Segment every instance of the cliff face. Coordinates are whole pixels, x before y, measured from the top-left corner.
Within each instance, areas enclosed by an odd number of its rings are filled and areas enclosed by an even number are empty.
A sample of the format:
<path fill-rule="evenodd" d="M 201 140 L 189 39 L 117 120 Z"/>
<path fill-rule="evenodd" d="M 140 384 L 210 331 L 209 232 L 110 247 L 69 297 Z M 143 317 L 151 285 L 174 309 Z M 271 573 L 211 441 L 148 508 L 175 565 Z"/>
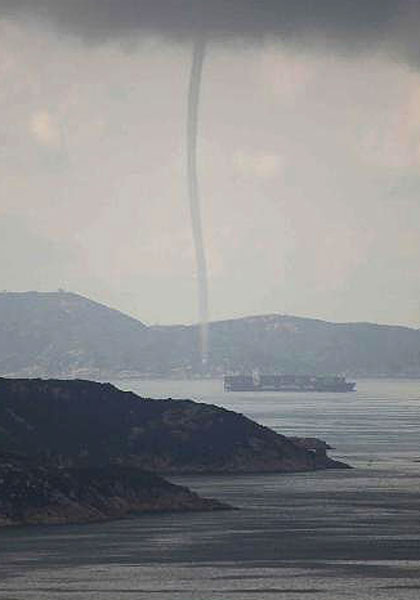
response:
<path fill-rule="evenodd" d="M 214 500 L 201 498 L 186 488 L 172 484 L 152 473 L 145 473 L 133 468 L 112 467 L 77 469 L 66 469 L 54 467 L 8 453 L 1 453 L 0 458 L 0 526 L 31 524 L 49 524 L 80 523 L 122 518 L 132 514 L 147 512 L 175 512 L 220 510 L 230 508 Z"/>
<path fill-rule="evenodd" d="M 141 398 L 132 393 L 122 392 L 111 385 L 84 381 L 34 380 L 14 380 L 0 379 L 0 447 L 30 455 L 35 449 L 40 458 L 48 458 L 57 464 L 76 467 L 96 467 L 108 464 L 116 464 L 165 473 L 198 473 L 279 472 L 302 471 L 327 468 L 338 468 L 346 466 L 327 457 L 325 452 L 316 452 L 268 429 L 239 414 L 218 407 L 185 400 L 150 400 Z"/>

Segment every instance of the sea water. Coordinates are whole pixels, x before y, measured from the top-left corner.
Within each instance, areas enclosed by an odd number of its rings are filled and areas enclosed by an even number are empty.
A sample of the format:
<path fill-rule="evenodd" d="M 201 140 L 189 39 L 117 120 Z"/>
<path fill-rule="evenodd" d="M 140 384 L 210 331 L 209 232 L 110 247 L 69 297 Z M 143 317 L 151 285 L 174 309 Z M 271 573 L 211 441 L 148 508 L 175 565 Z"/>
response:
<path fill-rule="evenodd" d="M 293 598 L 417 600 L 420 596 L 420 380 L 358 380 L 356 393 L 224 393 L 221 381 L 117 381 L 116 386 L 149 397 L 190 398 L 219 405 L 239 412 L 284 434 L 321 437 L 334 447 L 330 455 L 353 465 L 355 469 L 292 474 L 172 477 L 173 481 L 186 485 L 203 495 L 217 498 L 237 506 L 241 510 L 218 513 L 145 515 L 128 520 L 86 525 L 14 528 L 0 531 L 0 599 L 20 600 L 65 598 L 71 600 L 127 599 L 186 600 L 255 600 Z"/>

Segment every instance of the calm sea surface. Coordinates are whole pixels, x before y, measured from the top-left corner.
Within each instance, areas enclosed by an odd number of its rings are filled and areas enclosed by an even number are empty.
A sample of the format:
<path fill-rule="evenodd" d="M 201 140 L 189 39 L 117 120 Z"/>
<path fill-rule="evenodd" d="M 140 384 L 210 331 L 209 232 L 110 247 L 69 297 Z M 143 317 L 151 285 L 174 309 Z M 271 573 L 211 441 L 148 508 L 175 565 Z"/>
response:
<path fill-rule="evenodd" d="M 151 397 L 190 398 L 219 405 L 242 413 L 282 433 L 322 437 L 335 448 L 331 455 L 351 463 L 355 468 L 349 471 L 332 471 L 295 475 L 201 476 L 172 478 L 175 482 L 185 484 L 202 494 L 230 502 L 242 510 L 215 514 L 153 515 L 96 525 L 20 528 L 0 531 L 0 598 L 10 600 L 53 599 L 86 600 L 110 599 L 203 600 L 245 600 L 321 598 L 327 600 L 342 599 L 362 600 L 420 599 L 420 380 L 360 380 L 354 394 L 252 393 L 224 393 L 219 381 L 114 381 L 118 386 Z"/>

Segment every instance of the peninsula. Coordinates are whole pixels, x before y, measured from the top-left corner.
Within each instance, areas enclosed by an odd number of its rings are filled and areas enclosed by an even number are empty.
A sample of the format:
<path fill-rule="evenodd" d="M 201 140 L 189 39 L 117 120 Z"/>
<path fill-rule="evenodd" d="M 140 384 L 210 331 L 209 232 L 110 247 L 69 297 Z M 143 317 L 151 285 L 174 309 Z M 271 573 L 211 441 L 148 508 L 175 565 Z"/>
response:
<path fill-rule="evenodd" d="M 17 525 L 44 524 L 85 523 L 128 517 L 142 513 L 179 512 L 224 510 L 232 508 L 216 500 L 202 498 L 187 488 L 173 484 L 150 472 L 143 472 L 137 469 L 112 466 L 73 469 L 61 468 L 12 453 L 4 452 L 0 454 L 0 527 Z"/>
<path fill-rule="evenodd" d="M 317 469 L 342 468 L 347 466 L 328 457 L 326 453 L 311 449 L 263 426 L 238 413 L 217 406 L 185 400 L 164 399 L 160 400 L 142 398 L 131 392 L 123 392 L 112 385 L 80 380 L 0 379 L 0 448 L 51 461 L 59 466 L 74 467 L 100 467 L 110 464 L 137 468 L 162 474 L 201 473 L 244 473 L 312 471 Z"/>
<path fill-rule="evenodd" d="M 334 460 L 327 456 L 328 445 L 316 439 L 288 438 L 254 422 L 242 415 L 216 406 L 185 400 L 155 400 L 142 398 L 130 392 L 123 392 L 112 385 L 80 380 L 0 379 L 0 526 L 46 523 L 53 524 L 98 521 L 124 517 L 145 512 L 222 510 L 232 508 L 215 500 L 202 498 L 188 489 L 168 482 L 161 475 L 192 473 L 248 473 L 310 471 L 335 468 L 349 468 L 346 464 Z"/>

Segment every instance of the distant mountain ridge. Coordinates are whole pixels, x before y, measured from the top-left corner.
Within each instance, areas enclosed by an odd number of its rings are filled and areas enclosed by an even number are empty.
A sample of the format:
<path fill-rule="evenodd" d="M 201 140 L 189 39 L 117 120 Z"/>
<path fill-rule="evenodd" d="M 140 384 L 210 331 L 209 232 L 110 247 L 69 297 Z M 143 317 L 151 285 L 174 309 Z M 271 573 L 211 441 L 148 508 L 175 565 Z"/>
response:
<path fill-rule="evenodd" d="M 136 353 L 139 339 L 147 329 L 143 323 L 118 311 L 75 294 L 66 292 L 30 292 L 24 293 L 2 292 L 0 296 L 0 373 L 8 373 L 32 376 L 56 374 L 70 376 L 74 373 L 85 372 L 112 372 L 117 368 L 132 368 L 133 357 Z"/>
<path fill-rule="evenodd" d="M 321 320 L 274 314 L 211 322 L 209 334 L 209 361 L 203 369 L 198 350 L 198 326 L 147 326 L 134 318 L 76 294 L 65 292 L 30 292 L 24 293 L 2 292 L 0 296 L 0 375 L 28 377 L 98 377 L 115 378 L 127 376 L 174 377 L 221 376 L 225 373 L 244 373 L 257 369 L 264 372 L 327 374 L 342 373 L 355 377 L 370 376 L 412 377 L 420 375 L 420 331 L 406 327 L 361 323 L 332 323 Z"/>

